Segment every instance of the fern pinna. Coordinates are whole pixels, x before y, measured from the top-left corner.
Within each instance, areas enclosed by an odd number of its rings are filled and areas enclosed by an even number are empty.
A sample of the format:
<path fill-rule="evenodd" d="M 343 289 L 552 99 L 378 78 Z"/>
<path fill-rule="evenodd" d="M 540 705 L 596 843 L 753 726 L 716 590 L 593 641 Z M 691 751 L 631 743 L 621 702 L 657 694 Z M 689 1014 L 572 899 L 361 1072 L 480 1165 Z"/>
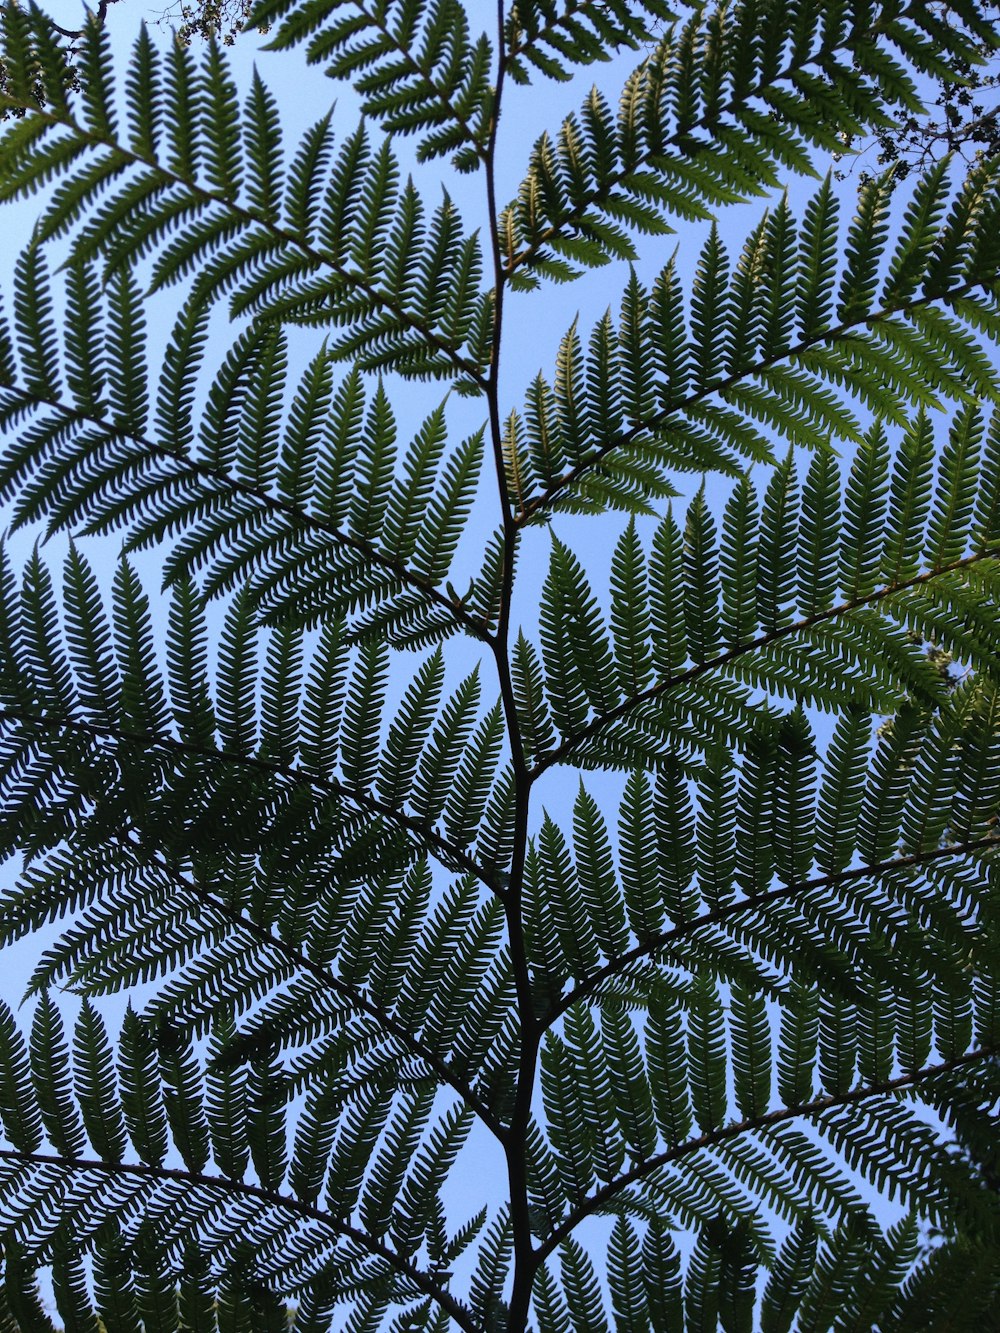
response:
<path fill-rule="evenodd" d="M 63 538 L 61 569 L 45 549 L 3 557 L 0 632 L 4 855 L 20 859 L 1 900 L 4 944 L 47 928 L 22 1015 L 0 1007 L 0 1330 L 575 1330 L 579 1331 L 976 1330 L 1000 1325 L 996 1120 L 1000 1042 L 1000 163 L 939 161 L 904 186 L 816 175 L 840 146 L 917 112 L 929 81 L 956 79 L 999 40 L 972 0 L 740 0 L 670 9 L 662 0 L 501 0 L 494 24 L 457 0 L 260 0 L 249 25 L 355 88 L 365 121 L 337 127 L 329 113 L 290 143 L 272 94 L 256 73 L 241 94 L 224 52 L 138 37 L 121 71 L 99 22 L 67 38 L 32 3 L 3 6 L 1 195 L 38 198 L 36 227 L 13 277 L 1 347 L 4 494 L 12 528 Z M 603 265 L 617 294 L 604 318 L 570 325 L 549 368 L 514 395 L 499 375 L 513 292 L 537 294 Z M 528 154 L 514 198 L 500 196 L 496 163 L 522 89 L 633 52 L 616 100 L 595 90 Z M 419 163 L 479 183 L 482 218 L 421 192 Z M 619 513 L 609 572 L 595 574 L 582 526 Z M 171 291 L 173 326 L 162 346 L 145 335 L 151 297 Z M 452 1184 L 475 1161 L 479 1211 L 456 1215 Z M 411 380 L 440 382 L 440 405 L 415 416 Z M 121 554 L 107 578 L 86 553 L 116 533 Z M 746 205 L 745 241 L 711 220 L 728 205 Z M 515 576 L 545 558 L 539 596 Z M 136 991 L 123 1019 L 99 997 Z M 158 552 L 162 598 L 139 571 Z"/>

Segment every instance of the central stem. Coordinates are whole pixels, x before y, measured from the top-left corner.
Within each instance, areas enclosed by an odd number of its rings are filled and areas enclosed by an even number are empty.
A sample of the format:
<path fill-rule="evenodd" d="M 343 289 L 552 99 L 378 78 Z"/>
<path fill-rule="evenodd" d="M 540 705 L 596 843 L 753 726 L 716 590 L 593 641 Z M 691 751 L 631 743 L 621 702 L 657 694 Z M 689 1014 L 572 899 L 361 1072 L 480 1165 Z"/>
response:
<path fill-rule="evenodd" d="M 499 395 L 499 375 L 506 276 L 500 244 L 496 181 L 496 145 L 507 63 L 503 0 L 497 0 L 498 62 L 489 138 L 484 163 L 494 281 L 494 304 L 489 372 L 486 386 L 491 440 L 502 519 L 503 554 L 497 628 L 492 644 L 510 749 L 514 791 L 514 826 L 509 885 L 505 900 L 506 922 L 518 1011 L 520 1044 L 517 1076 L 508 1130 L 504 1138 L 513 1247 L 513 1274 L 508 1333 L 522 1333 L 527 1324 L 537 1257 L 533 1247 L 528 1192 L 527 1140 L 541 1031 L 533 999 L 523 924 L 523 877 L 528 835 L 531 780 L 518 719 L 510 664 L 509 635 L 518 525 L 511 505 L 505 465 Z"/>

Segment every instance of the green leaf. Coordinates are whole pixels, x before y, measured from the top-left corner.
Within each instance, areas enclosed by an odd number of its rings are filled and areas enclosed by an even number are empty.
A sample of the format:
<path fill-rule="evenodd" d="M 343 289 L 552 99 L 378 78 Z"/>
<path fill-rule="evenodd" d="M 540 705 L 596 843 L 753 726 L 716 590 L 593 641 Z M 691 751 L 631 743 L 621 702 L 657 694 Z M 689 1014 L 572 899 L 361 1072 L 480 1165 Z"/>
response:
<path fill-rule="evenodd" d="M 769 1276 L 761 1301 L 761 1333 L 790 1333 L 796 1312 L 815 1264 L 817 1241 L 816 1232 L 809 1223 L 800 1223 L 784 1243 Z"/>
<path fill-rule="evenodd" d="M 611 565 L 611 624 L 614 642 L 615 664 L 620 688 L 624 696 L 632 697 L 640 693 L 649 683 L 652 673 L 652 665 L 649 638 L 651 625 L 648 604 L 646 561 L 633 519 L 616 546 Z"/>
<path fill-rule="evenodd" d="M 621 895 L 615 875 L 613 855 L 606 825 L 596 802 L 581 784 L 574 806 L 574 849 L 578 884 L 598 944 L 603 954 L 610 959 L 621 956 L 627 948 L 628 937 Z"/>
<path fill-rule="evenodd" d="M 692 987 L 688 1037 L 688 1053 L 692 1106 L 699 1129 L 704 1133 L 710 1133 L 724 1123 L 727 1114 L 725 1032 L 723 1013 L 714 985 L 706 979 L 697 979 Z"/>
<path fill-rule="evenodd" d="M 857 211 L 847 235 L 844 270 L 838 294 L 838 320 L 842 323 L 849 323 L 864 317 L 864 312 L 871 307 L 876 291 L 878 267 L 888 234 L 888 202 L 890 186 L 886 176 L 868 181 L 859 191 Z"/>
<path fill-rule="evenodd" d="M 723 643 L 728 648 L 737 647 L 751 640 L 757 631 L 757 559 L 758 521 L 756 493 L 748 477 L 743 477 L 730 497 L 724 510 L 719 557 L 721 593 L 721 630 Z"/>
<path fill-rule="evenodd" d="M 683 558 L 685 601 L 684 609 L 687 638 L 694 661 L 698 664 L 706 663 L 716 653 L 719 633 L 718 592 L 718 561 L 715 526 L 708 508 L 703 485 L 689 507 L 684 531 Z"/>
<path fill-rule="evenodd" d="M 820 190 L 809 202 L 806 209 L 800 237 L 797 281 L 795 297 L 797 317 L 803 340 L 810 340 L 823 332 L 830 324 L 833 314 L 833 293 L 837 267 L 837 246 L 839 203 L 834 193 L 831 178 L 828 173 Z"/>
<path fill-rule="evenodd" d="M 72 1159 L 82 1156 L 84 1144 L 83 1125 L 73 1097 L 69 1061 L 69 1052 L 65 1040 L 62 1019 L 47 991 L 39 997 L 32 1024 L 30 1046 L 31 1073 L 39 1108 L 48 1138 L 58 1153 Z"/>
<path fill-rule="evenodd" d="M 765 633 L 773 633 L 790 621 L 795 576 L 796 522 L 798 502 L 797 485 L 792 456 L 790 452 L 775 471 L 765 492 L 762 505 L 758 546 L 758 574 L 757 597 L 761 626 Z"/>
<path fill-rule="evenodd" d="M 826 754 L 824 776 L 818 797 L 815 859 L 821 873 L 835 874 L 849 865 L 854 853 L 857 823 L 864 792 L 864 781 L 868 769 L 871 723 L 863 708 L 847 709 L 838 720 Z"/>
<path fill-rule="evenodd" d="M 654 535 L 649 571 L 651 620 L 654 658 L 657 670 L 664 676 L 671 676 L 687 661 L 689 653 L 686 616 L 689 604 L 685 586 L 685 573 L 695 582 L 694 593 L 701 591 L 699 571 L 687 568 L 680 532 L 669 511 Z M 705 538 L 711 535 L 703 505 L 696 512 L 696 517 L 701 517 L 704 527 L 698 532 Z"/>
<path fill-rule="evenodd" d="M 727 325 L 726 290 L 728 279 L 728 258 L 714 223 L 709 237 L 701 253 L 691 296 L 691 341 L 690 352 L 695 385 L 700 391 L 721 374 L 723 363 L 723 343 L 721 334 Z"/>
<path fill-rule="evenodd" d="M 87 1134 L 95 1152 L 103 1160 L 114 1162 L 122 1160 L 126 1147 L 126 1138 L 111 1048 L 102 1017 L 88 1001 L 84 999 L 75 1026 L 73 1048 L 73 1061 L 76 1098 Z"/>
<path fill-rule="evenodd" d="M 890 464 L 887 433 L 878 421 L 869 432 L 859 448 L 852 463 L 845 492 L 839 571 L 841 593 L 846 600 L 852 601 L 867 597 L 879 584 L 881 546 L 883 538 Z"/>
<path fill-rule="evenodd" d="M 384 698 L 387 672 L 387 653 L 381 645 L 372 642 L 362 646 L 345 705 L 341 744 L 341 764 L 347 781 L 358 788 L 366 786 L 374 779 L 378 758 L 378 746 L 382 702 Z"/>
<path fill-rule="evenodd" d="M 835 459 L 829 451 L 822 451 L 813 458 L 802 487 L 799 539 L 799 576 L 798 609 L 803 617 L 809 618 L 827 611 L 834 603 L 837 584 L 837 571 L 828 554 L 838 545 L 840 521 L 840 481 Z"/>
<path fill-rule="evenodd" d="M 768 1110 L 771 1096 L 771 1073 L 772 1063 L 770 1027 L 764 997 L 740 987 L 733 989 L 731 1004 L 732 1059 L 736 1101 L 741 1117 L 748 1120 L 757 1119 Z"/>
<path fill-rule="evenodd" d="M 957 415 L 939 459 L 937 487 L 928 524 L 924 559 L 929 569 L 936 570 L 957 561 L 965 554 L 979 477 L 979 448 L 984 424 L 978 411 L 967 409 Z"/>
<path fill-rule="evenodd" d="M 883 545 L 881 571 L 883 580 L 890 584 L 901 582 L 914 576 L 920 568 L 921 539 L 931 500 L 931 472 L 934 454 L 931 421 L 922 411 L 905 434 L 896 458 L 890 485 L 887 523 Z"/>
<path fill-rule="evenodd" d="M 648 835 L 654 816 L 653 793 L 645 773 L 635 771 L 627 780 L 620 808 L 618 829 L 620 874 L 627 915 L 632 932 L 641 943 L 654 938 L 662 927 L 664 895 L 657 849 Z"/>
<path fill-rule="evenodd" d="M 191 1171 L 202 1172 L 208 1163 L 210 1154 L 209 1131 L 203 1103 L 203 1073 L 188 1035 L 165 1025 L 158 1033 L 159 1063 L 163 1086 L 163 1099 L 172 1142 Z"/>
<path fill-rule="evenodd" d="M 792 987 L 783 1005 L 779 1042 L 778 1071 L 778 1092 L 785 1106 L 797 1106 L 809 1101 L 813 1095 L 813 1071 L 819 1026 L 817 992 L 805 984 L 799 983 Z"/>
<path fill-rule="evenodd" d="M 154 1167 L 162 1166 L 167 1153 L 167 1124 L 154 1044 L 138 1015 L 130 1008 L 124 1017 L 119 1044 L 118 1071 L 123 1112 L 130 1139 L 141 1160 Z"/>
<path fill-rule="evenodd" d="M 581 728 L 591 707 L 598 712 L 608 712 L 618 700 L 612 682 L 612 653 L 599 608 L 579 561 L 557 540 L 553 540 L 548 577 L 543 589 L 540 610 L 541 636 L 548 694 L 554 720 L 564 734 L 572 734 Z"/>
<path fill-rule="evenodd" d="M 389 804 L 397 804 L 411 787 L 422 750 L 427 742 L 442 690 L 444 670 L 443 658 L 439 648 L 431 656 L 417 674 L 403 698 L 386 739 L 377 782 L 380 793 Z"/>
<path fill-rule="evenodd" d="M 28 1052 L 13 1015 L 5 1003 L 0 1002 L 0 1117 L 6 1139 L 20 1151 L 28 1153 L 37 1150 L 41 1143 L 42 1131 L 42 1119 L 30 1076 Z"/>

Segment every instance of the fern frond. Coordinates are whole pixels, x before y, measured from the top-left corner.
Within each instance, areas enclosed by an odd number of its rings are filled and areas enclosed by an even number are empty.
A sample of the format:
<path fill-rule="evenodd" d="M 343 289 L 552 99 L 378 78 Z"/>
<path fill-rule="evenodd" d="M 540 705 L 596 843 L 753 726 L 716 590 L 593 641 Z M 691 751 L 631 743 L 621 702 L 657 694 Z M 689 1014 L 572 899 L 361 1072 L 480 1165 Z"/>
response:
<path fill-rule="evenodd" d="M 705 217 L 715 205 L 758 195 L 778 184 L 778 167 L 813 175 L 810 147 L 836 151 L 839 135 L 857 136 L 886 125 L 886 103 L 913 109 L 913 84 L 894 56 L 914 67 L 941 71 L 923 34 L 938 31 L 928 11 L 908 11 L 905 23 L 851 6 L 832 21 L 815 6 L 796 6 L 796 40 L 788 42 L 788 23 L 778 7 L 754 5 L 732 9 L 704 6 L 685 21 L 676 20 L 625 83 L 616 120 L 596 107 L 596 92 L 579 115 L 565 120 L 556 145 L 546 135 L 536 142 L 528 174 L 500 224 L 508 272 L 524 288 L 538 284 L 536 274 L 565 280 L 617 257 L 635 257 L 630 238 L 608 216 L 645 232 L 670 230 L 664 216 Z M 527 22 L 517 13 L 526 35 L 512 34 L 515 74 L 525 75 L 522 54 L 555 78 L 568 72 L 568 64 L 594 60 L 599 50 L 587 27 L 598 22 L 590 5 L 585 17 L 545 6 L 527 8 Z M 928 247 L 927 227 L 941 203 L 930 186 L 936 204 L 915 210 L 911 238 L 902 243 L 896 266 L 919 265 Z M 626 20 L 614 7 L 602 22 L 615 22 L 615 39 L 630 45 L 651 16 L 648 4 Z M 868 281 L 860 268 L 841 302 L 859 299 Z M 967 41 L 970 52 L 978 37 L 954 31 L 950 57 Z M 549 34 L 555 53 L 532 41 L 532 33 Z M 560 22 L 568 22 L 572 34 L 556 40 Z M 867 224 L 861 223 L 858 244 L 867 247 Z"/>
<path fill-rule="evenodd" d="M 446 204 L 423 226 L 423 207 L 410 185 L 401 190 L 389 155 L 372 154 L 363 130 L 347 142 L 337 164 L 327 121 L 308 135 L 288 174 L 280 219 L 269 193 L 260 189 L 261 89 L 252 90 L 248 110 L 240 115 L 223 61 L 212 47 L 200 67 L 180 45 L 168 54 L 163 82 L 171 107 L 162 141 L 151 134 L 151 117 L 162 110 L 143 93 L 159 75 L 160 59 L 146 38 L 133 51 L 127 136 L 109 118 L 115 92 L 98 25 L 88 26 L 85 49 L 102 92 L 88 86 L 70 106 L 63 95 L 47 110 L 44 131 L 61 151 L 56 171 L 74 167 L 95 148 L 111 149 L 116 175 L 123 178 L 88 220 L 94 187 L 63 192 L 41 223 L 48 236 L 85 222 L 73 246 L 78 259 L 103 254 L 114 270 L 159 250 L 155 286 L 175 282 L 199 262 L 198 289 L 204 296 L 233 289 L 232 310 L 312 325 L 345 328 L 334 345 L 347 358 L 368 354 L 369 364 L 396 368 L 405 375 L 481 381 L 482 349 L 464 351 L 484 298 L 478 291 L 480 267 L 476 239 L 462 237 L 453 206 Z M 47 76 L 70 87 L 64 55 L 52 42 L 49 21 L 33 10 L 21 74 L 11 72 L 3 105 L 30 119 L 41 111 L 26 85 L 41 50 L 47 46 L 56 65 Z M 388 221 L 387 254 L 375 253 L 374 236 L 363 238 L 372 207 Z M 450 264 L 462 277 L 458 291 L 441 300 L 437 277 Z M 185 214 L 197 223 L 183 243 L 167 241 L 175 225 Z M 25 270 L 20 304 L 30 319 L 36 280 Z M 461 8 L 450 5 L 447 35 L 461 44 Z M 242 157 L 257 157 L 256 181 L 248 188 L 243 182 Z M 30 190 L 36 183 L 28 170 L 8 194 Z M 445 133 L 436 151 L 449 151 L 459 145 Z M 306 200 L 323 200 L 323 214 L 316 218 Z M 480 64 L 473 92 L 484 88 L 485 68 Z M 348 219 L 347 227 L 330 234 L 338 215 Z M 344 172 L 345 155 L 356 160 L 356 170 Z M 31 164 L 35 172 L 52 170 L 45 161 Z M 8 152 L 23 132 L 7 138 Z M 356 207 L 368 191 L 368 208 Z M 106 169 L 96 183 L 107 185 Z"/>
<path fill-rule="evenodd" d="M 834 319 L 832 310 L 817 324 L 803 304 L 794 309 L 787 293 L 777 314 L 766 303 L 776 277 L 769 276 L 768 246 L 779 245 L 775 228 L 780 227 L 781 270 L 788 284 L 796 270 L 794 226 L 785 204 L 753 232 L 732 280 L 723 246 L 714 230 L 704 246 L 691 290 L 687 321 L 672 259 L 649 297 L 632 277 L 623 292 L 617 348 L 606 319 L 596 326 L 586 368 L 575 327 L 562 345 L 554 385 L 565 382 L 569 364 L 577 398 L 585 377 L 602 386 L 602 405 L 584 420 L 558 407 L 559 392 L 539 376 L 530 392 L 523 422 L 526 474 L 516 491 L 519 522 L 534 521 L 544 513 L 596 502 L 607 508 L 621 505 L 607 468 L 649 458 L 653 473 L 635 476 L 642 495 L 656 494 L 655 476 L 670 468 L 733 470 L 736 456 L 773 461 L 770 443 L 756 423 L 793 444 L 824 453 L 839 440 L 855 446 L 862 438 L 860 422 L 844 403 L 844 392 L 888 421 L 906 422 L 913 404 L 940 406 L 943 398 L 964 403 L 972 388 L 985 399 L 995 399 L 999 387 L 994 369 L 983 355 L 981 336 L 959 317 L 969 286 L 994 283 L 994 270 L 975 276 L 967 263 L 951 288 L 935 288 L 930 296 L 910 285 L 879 294 L 867 278 Z M 816 300 L 830 305 L 836 235 L 828 184 L 824 185 L 806 212 L 798 247 L 814 247 L 817 217 L 825 216 L 824 263 L 833 265 Z M 862 249 L 874 275 L 879 272 L 879 254 L 871 237 L 849 239 Z M 706 456 L 690 428 L 707 432 L 715 450 Z M 643 384 L 642 400 L 633 399 L 637 373 Z M 844 283 L 853 282 L 849 248 Z M 576 347 L 575 362 L 566 361 L 569 346 Z M 872 393 L 876 376 L 885 387 Z"/>

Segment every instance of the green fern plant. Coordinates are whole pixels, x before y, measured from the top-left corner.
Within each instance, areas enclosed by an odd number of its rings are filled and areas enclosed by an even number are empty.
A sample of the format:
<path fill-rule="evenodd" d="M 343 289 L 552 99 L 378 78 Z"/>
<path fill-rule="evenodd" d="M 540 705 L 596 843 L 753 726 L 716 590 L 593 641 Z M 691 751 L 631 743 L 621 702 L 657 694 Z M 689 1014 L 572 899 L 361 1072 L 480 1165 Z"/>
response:
<path fill-rule="evenodd" d="M 660 0 L 502 0 L 488 31 L 460 0 L 260 0 L 248 22 L 358 91 L 365 123 L 337 129 L 328 114 L 291 144 L 259 76 L 240 99 L 224 53 L 137 39 L 121 72 L 96 21 L 71 45 L 34 5 L 3 6 L 0 197 L 40 199 L 33 240 L 18 262 L 0 347 L 1 486 L 12 528 L 70 537 L 61 573 L 39 551 L 0 568 L 0 849 L 24 861 L 0 899 L 2 944 L 47 928 L 26 1022 L 0 1007 L 0 1331 L 425 1329 L 762 1333 L 987 1328 L 1000 1317 L 1000 1209 L 988 1163 L 1000 1081 L 1000 162 L 939 163 L 905 188 L 869 181 L 850 205 L 828 177 L 803 205 L 758 206 L 740 249 L 712 224 L 689 271 L 658 239 L 768 194 L 842 146 L 917 109 L 921 80 L 953 78 L 999 39 L 969 1 L 833 0 L 739 0 L 672 11 Z M 552 365 L 512 403 L 499 375 L 511 292 L 538 292 L 603 265 L 619 296 L 592 328 L 571 325 Z M 596 91 L 530 150 L 513 200 L 499 197 L 496 167 L 512 86 L 557 79 L 628 49 L 637 55 L 616 103 Z M 476 177 L 484 203 L 478 227 L 405 177 L 396 147 L 410 135 L 417 160 Z M 584 568 L 582 525 L 612 510 L 621 515 L 606 585 Z M 553 526 L 538 604 L 518 599 L 518 554 Z M 175 291 L 174 324 L 163 351 L 146 347 L 148 298 Z M 476 1156 L 480 1210 L 456 1217 L 448 1189 Z M 408 380 L 440 381 L 445 398 L 421 423 L 406 408 Z M 110 1033 L 95 999 L 142 986 L 144 999 Z M 123 537 L 113 579 L 94 574 L 87 538 Z M 165 584 L 159 612 L 131 557 L 157 550 Z M 565 819 L 543 806 L 542 776 L 555 769 L 573 807 Z M 318 331 L 311 358 L 289 354 L 292 327 Z M 460 679 L 448 645 L 460 635 L 478 664 Z M 453 388 L 480 424 L 456 433 Z"/>

